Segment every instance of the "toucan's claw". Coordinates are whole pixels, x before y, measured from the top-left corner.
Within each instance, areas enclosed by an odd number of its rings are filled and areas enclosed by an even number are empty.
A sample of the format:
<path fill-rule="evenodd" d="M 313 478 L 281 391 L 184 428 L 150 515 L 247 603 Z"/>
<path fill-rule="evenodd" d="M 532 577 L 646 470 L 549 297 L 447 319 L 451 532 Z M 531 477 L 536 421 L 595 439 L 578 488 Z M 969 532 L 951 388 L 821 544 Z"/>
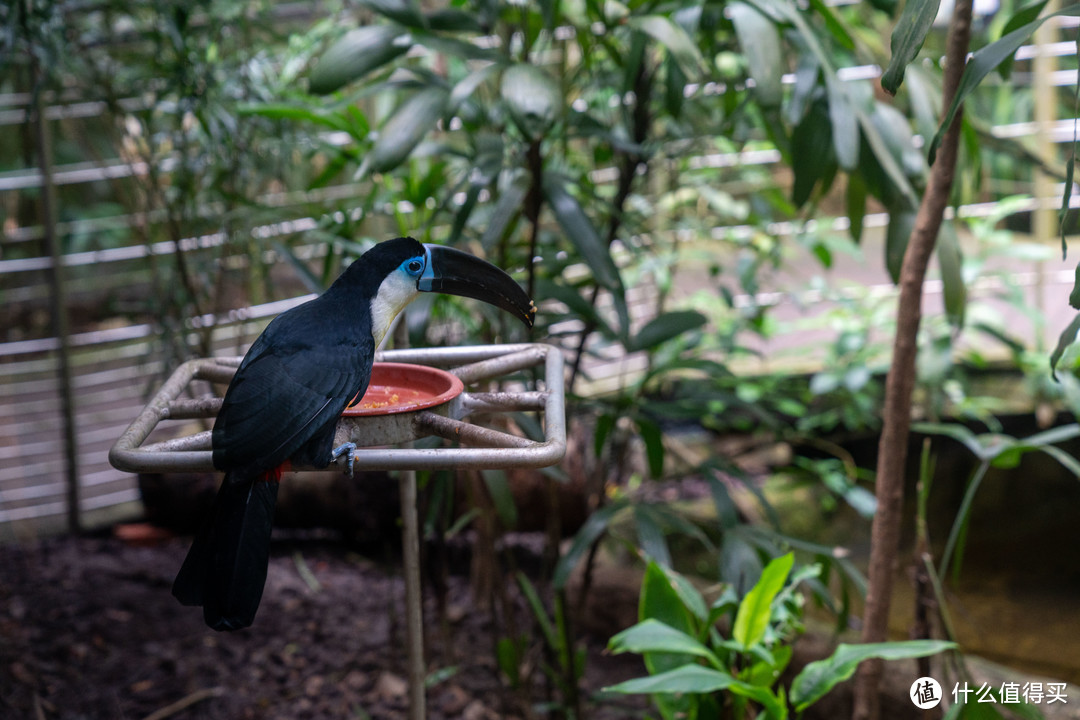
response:
<path fill-rule="evenodd" d="M 353 468 L 357 445 L 352 442 L 347 442 L 334 449 L 331 454 L 330 462 L 334 464 L 342 455 L 346 455 L 346 474 L 352 480 L 354 472 Z"/>

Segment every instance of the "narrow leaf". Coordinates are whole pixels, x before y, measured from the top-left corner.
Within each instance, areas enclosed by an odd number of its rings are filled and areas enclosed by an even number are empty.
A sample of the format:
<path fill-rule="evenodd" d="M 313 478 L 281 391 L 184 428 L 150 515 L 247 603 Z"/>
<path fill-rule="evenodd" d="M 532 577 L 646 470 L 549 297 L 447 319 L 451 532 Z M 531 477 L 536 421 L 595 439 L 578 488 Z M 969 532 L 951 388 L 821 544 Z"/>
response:
<path fill-rule="evenodd" d="M 608 505 L 592 513 L 581 527 L 571 544 L 570 549 L 563 555 L 555 569 L 552 579 L 552 585 L 557 589 L 564 589 L 571 573 L 578 563 L 593 544 L 607 529 L 612 518 L 626 507 L 627 501 L 619 501 Z"/>
<path fill-rule="evenodd" d="M 782 77 L 784 70 L 780 36 L 776 26 L 772 21 L 753 7 L 743 2 L 733 2 L 727 6 L 741 47 L 747 62 L 750 76 L 754 82 L 754 94 L 763 108 L 779 108 L 783 95 Z"/>
<path fill-rule="evenodd" d="M 701 327 L 707 323 L 707 318 L 697 311 L 688 310 L 667 312 L 655 318 L 645 325 L 631 340 L 626 348 L 628 352 L 654 349 L 664 343 Z"/>
<path fill-rule="evenodd" d="M 1056 16 L 1074 16 L 1080 14 L 1080 4 L 1074 4 L 1022 26 L 1010 32 L 997 41 L 985 46 L 974 53 L 968 61 L 952 102 L 941 122 L 929 148 L 928 159 L 931 165 L 934 162 L 937 150 L 945 133 L 952 123 L 963 102 L 988 74 L 1012 56 L 1045 21 Z"/>
<path fill-rule="evenodd" d="M 666 17 L 658 14 L 630 18 L 627 25 L 652 37 L 663 45 L 676 60 L 687 77 L 693 80 L 702 77 L 706 72 L 706 64 L 696 44 L 683 28 Z"/>
<path fill-rule="evenodd" d="M 613 292 L 622 293 L 622 284 L 620 275 L 606 244 L 602 241 L 581 205 L 566 189 L 564 180 L 556 175 L 545 173 L 543 185 L 546 198 L 550 204 L 560 226 L 581 254 L 586 263 L 590 267 L 597 282 L 603 287 Z"/>
<path fill-rule="evenodd" d="M 1080 313 L 1078 313 L 1063 331 L 1060 335 L 1056 346 L 1050 357 L 1050 366 L 1052 377 L 1057 381 L 1056 371 L 1057 365 L 1064 353 L 1076 340 L 1078 331 L 1080 331 Z"/>
<path fill-rule="evenodd" d="M 1014 13 L 1012 17 L 1007 21 L 1002 29 L 1001 36 L 1005 35 L 1036 20 L 1048 3 L 1048 0 L 1038 0 L 1022 7 Z M 998 71 L 1003 79 L 1008 80 L 1015 60 L 1015 56 L 1010 56 L 999 65 Z"/>
<path fill-rule="evenodd" d="M 915 58 L 920 50 L 938 12 L 940 0 L 906 0 L 901 15 L 895 26 L 891 39 L 892 58 L 881 80 L 882 87 L 891 94 L 895 94 L 903 80 L 906 68 Z"/>
<path fill-rule="evenodd" d="M 356 28 L 348 32 L 330 47 L 320 58 L 309 78 L 309 90 L 316 94 L 328 94 L 349 83 L 360 78 L 405 53 L 412 45 L 411 36 L 398 27 L 390 25 L 377 25 Z"/>
<path fill-rule="evenodd" d="M 785 581 L 794 563 L 794 553 L 788 553 L 772 560 L 764 569 L 758 581 L 745 596 L 739 606 L 731 636 L 744 648 L 748 650 L 762 640 L 771 615 L 771 605 L 773 600 L 783 587 Z"/>
<path fill-rule="evenodd" d="M 966 309 L 967 291 L 963 276 L 963 259 L 954 222 L 946 220 L 941 227 L 936 248 L 937 257 L 942 279 L 944 308 L 949 322 L 957 331 L 963 327 Z"/>
<path fill-rule="evenodd" d="M 885 265 L 894 284 L 898 284 L 904 256 L 915 226 L 917 211 L 907 207 L 903 207 L 890 213 L 886 235 L 885 252 Z"/>
<path fill-rule="evenodd" d="M 861 662 L 871 658 L 890 660 L 924 657 L 955 648 L 955 643 L 933 640 L 912 641 L 851 645 L 841 644 L 829 658 L 808 664 L 792 682 L 789 699 L 796 713 L 800 713 L 823 696 L 839 683 L 851 677 Z"/>

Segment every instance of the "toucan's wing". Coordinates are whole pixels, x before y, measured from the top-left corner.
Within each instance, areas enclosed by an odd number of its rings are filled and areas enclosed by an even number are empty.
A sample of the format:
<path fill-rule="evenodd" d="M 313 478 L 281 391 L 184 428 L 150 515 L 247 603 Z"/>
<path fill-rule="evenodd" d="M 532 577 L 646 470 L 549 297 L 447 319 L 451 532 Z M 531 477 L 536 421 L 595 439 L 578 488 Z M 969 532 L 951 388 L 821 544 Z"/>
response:
<path fill-rule="evenodd" d="M 338 329 L 304 324 L 305 312 L 281 322 L 275 321 L 253 345 L 229 387 L 213 430 L 214 464 L 218 469 L 239 471 L 248 476 L 275 468 L 295 453 L 312 438 L 325 432 L 338 418 L 348 402 L 365 389 L 370 376 L 374 350 L 370 334 L 347 337 Z"/>

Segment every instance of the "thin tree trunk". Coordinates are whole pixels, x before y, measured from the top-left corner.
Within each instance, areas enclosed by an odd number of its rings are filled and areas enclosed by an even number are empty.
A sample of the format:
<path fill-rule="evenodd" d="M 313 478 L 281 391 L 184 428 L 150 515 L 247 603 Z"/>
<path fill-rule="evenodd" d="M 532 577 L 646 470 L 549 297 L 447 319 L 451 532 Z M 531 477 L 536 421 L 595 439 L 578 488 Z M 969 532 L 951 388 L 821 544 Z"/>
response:
<path fill-rule="evenodd" d="M 881 642 L 887 639 L 889 610 L 898 553 L 905 471 L 910 425 L 923 285 L 928 264 L 951 192 L 956 166 L 962 112 L 958 112 L 944 138 L 926 188 L 901 268 L 896 334 L 894 340 L 892 363 L 886 380 L 883 426 L 878 455 L 876 490 L 878 508 L 873 520 L 867 594 L 862 633 L 862 642 Z M 943 107 L 948 109 L 956 92 L 965 64 L 970 38 L 972 0 L 957 0 L 948 36 L 943 87 Z M 879 687 L 883 664 L 879 659 L 862 663 L 856 680 L 853 719 L 858 720 L 878 720 L 880 713 Z"/>
<path fill-rule="evenodd" d="M 70 332 L 62 249 L 56 228 L 56 192 L 53 177 L 53 165 L 51 136 L 45 112 L 44 96 L 46 81 L 37 57 L 31 53 L 32 119 L 37 158 L 42 177 L 40 202 L 44 244 L 50 257 L 50 310 L 53 334 L 58 339 L 58 381 L 63 417 L 63 453 L 65 464 L 67 526 L 72 535 L 80 533 L 82 528 L 80 505 L 77 429 L 70 352 Z"/>

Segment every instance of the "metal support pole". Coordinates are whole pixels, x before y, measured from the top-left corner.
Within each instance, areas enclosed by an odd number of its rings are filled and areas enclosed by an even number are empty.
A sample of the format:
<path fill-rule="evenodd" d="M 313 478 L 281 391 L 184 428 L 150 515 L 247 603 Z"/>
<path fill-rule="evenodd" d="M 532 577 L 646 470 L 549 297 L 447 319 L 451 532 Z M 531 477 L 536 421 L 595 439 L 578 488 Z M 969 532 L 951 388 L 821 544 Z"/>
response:
<path fill-rule="evenodd" d="M 406 629 L 408 656 L 409 720 L 426 720 L 426 668 L 423 633 L 423 603 L 420 567 L 420 536 L 417 512 L 417 479 L 415 469 L 405 469 L 399 473 L 399 485 L 402 525 L 402 547 L 405 594 Z M 408 348 L 407 324 L 402 313 L 394 334 L 395 348 Z"/>

